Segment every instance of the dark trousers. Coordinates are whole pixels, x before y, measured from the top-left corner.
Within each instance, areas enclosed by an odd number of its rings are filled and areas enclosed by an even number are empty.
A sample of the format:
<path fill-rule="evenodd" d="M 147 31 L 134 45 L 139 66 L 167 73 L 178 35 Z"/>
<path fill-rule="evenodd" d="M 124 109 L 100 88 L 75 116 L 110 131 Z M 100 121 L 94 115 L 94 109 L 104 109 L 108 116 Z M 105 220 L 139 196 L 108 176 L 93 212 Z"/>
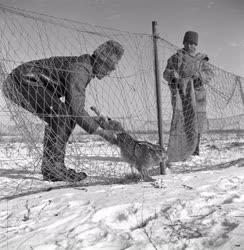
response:
<path fill-rule="evenodd" d="M 66 145 L 71 134 L 75 127 L 76 123 L 75 119 L 72 115 L 71 109 L 67 103 L 62 102 L 58 96 L 49 89 L 41 84 L 21 83 L 17 81 L 10 75 L 3 84 L 2 90 L 4 95 L 18 105 L 22 106 L 22 107 L 36 115 L 47 123 L 45 127 L 44 137 L 43 158 L 42 169 L 54 167 L 58 164 L 64 165 Z"/>

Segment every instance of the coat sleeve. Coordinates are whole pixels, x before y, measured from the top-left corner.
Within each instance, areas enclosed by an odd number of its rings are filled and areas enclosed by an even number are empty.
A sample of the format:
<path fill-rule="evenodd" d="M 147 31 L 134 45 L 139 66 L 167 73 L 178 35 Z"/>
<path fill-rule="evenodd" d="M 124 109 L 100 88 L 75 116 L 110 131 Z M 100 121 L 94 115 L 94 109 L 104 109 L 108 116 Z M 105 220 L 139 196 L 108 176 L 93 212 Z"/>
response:
<path fill-rule="evenodd" d="M 163 73 L 163 78 L 170 84 L 174 78 L 175 72 L 180 73 L 177 71 L 179 71 L 178 67 L 179 63 L 178 55 L 176 54 L 172 56 L 168 59 L 166 67 Z"/>
<path fill-rule="evenodd" d="M 170 57 L 167 62 L 166 68 L 165 69 L 163 73 L 163 78 L 169 83 L 171 82 L 173 78 L 173 74 L 175 69 L 174 70 L 173 59 L 174 58 Z"/>
<path fill-rule="evenodd" d="M 200 53 L 197 53 L 196 56 L 197 60 L 200 60 L 198 72 L 199 72 L 201 82 L 204 84 L 206 84 L 210 82 L 213 78 L 214 76 L 214 72 L 213 67 L 209 62 L 208 63 L 209 59 L 208 55 Z"/>
<path fill-rule="evenodd" d="M 70 75 L 70 89 L 69 102 L 74 116 L 75 116 L 77 124 L 90 134 L 94 133 L 99 126 L 99 125 L 93 117 L 91 117 L 85 109 L 85 89 L 90 80 L 90 74 L 88 70 L 81 64 L 77 64 L 72 67 Z"/>
<path fill-rule="evenodd" d="M 213 67 L 206 61 L 204 60 L 202 63 L 200 73 L 203 83 L 206 84 L 208 83 L 213 79 L 214 75 Z"/>

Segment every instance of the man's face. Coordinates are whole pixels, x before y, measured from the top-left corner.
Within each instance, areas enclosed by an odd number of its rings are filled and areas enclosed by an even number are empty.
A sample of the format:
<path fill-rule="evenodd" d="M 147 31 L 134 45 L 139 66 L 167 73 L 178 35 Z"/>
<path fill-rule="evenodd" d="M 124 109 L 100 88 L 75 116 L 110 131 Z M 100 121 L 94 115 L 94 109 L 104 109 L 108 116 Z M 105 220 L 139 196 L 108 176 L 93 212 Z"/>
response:
<path fill-rule="evenodd" d="M 190 54 L 194 54 L 196 51 L 197 45 L 195 43 L 189 42 L 185 42 L 184 45 L 185 50 Z"/>
<path fill-rule="evenodd" d="M 105 78 L 103 77 L 108 76 L 111 72 L 115 70 L 116 66 L 116 65 L 114 62 L 111 66 L 111 64 L 107 64 L 106 62 L 98 65 L 97 66 L 97 70 L 98 74 L 97 72 L 96 77 L 99 79 Z"/>

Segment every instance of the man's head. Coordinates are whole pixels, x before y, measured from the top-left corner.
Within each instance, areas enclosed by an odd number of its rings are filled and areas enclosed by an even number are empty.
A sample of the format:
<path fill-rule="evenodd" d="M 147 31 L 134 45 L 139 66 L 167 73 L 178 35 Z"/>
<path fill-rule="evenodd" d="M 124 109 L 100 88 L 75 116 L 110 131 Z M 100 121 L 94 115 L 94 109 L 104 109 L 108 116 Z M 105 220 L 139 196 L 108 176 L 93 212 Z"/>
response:
<path fill-rule="evenodd" d="M 102 44 L 93 52 L 93 56 L 95 60 L 94 67 L 94 71 L 98 79 L 102 79 L 104 76 L 108 75 L 111 71 L 115 70 L 117 64 L 122 57 L 124 53 L 124 50 L 121 44 L 115 41 L 111 40 L 109 40 Z"/>
<path fill-rule="evenodd" d="M 198 33 L 193 31 L 187 31 L 184 36 L 183 41 L 184 47 L 187 52 L 191 54 L 194 54 L 196 50 L 196 48 L 198 44 Z"/>

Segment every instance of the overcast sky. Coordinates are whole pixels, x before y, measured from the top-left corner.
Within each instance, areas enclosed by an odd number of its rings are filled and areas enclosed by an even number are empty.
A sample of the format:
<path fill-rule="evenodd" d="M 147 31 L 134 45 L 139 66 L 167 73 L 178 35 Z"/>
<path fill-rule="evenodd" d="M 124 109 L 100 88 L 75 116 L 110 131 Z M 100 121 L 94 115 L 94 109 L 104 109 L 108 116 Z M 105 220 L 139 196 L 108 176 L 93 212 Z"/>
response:
<path fill-rule="evenodd" d="M 244 76 L 244 34 L 243 30 L 244 24 L 244 0 L 144 0 L 0 0 L 0 2 L 11 6 L 28 10 L 39 12 L 58 17 L 72 19 L 87 23 L 100 25 L 133 32 L 151 33 L 151 23 L 155 20 L 158 24 L 157 28 L 160 36 L 174 44 L 181 47 L 184 33 L 188 30 L 193 30 L 199 32 L 199 51 L 209 54 L 212 63 L 228 71 L 239 75 Z"/>

